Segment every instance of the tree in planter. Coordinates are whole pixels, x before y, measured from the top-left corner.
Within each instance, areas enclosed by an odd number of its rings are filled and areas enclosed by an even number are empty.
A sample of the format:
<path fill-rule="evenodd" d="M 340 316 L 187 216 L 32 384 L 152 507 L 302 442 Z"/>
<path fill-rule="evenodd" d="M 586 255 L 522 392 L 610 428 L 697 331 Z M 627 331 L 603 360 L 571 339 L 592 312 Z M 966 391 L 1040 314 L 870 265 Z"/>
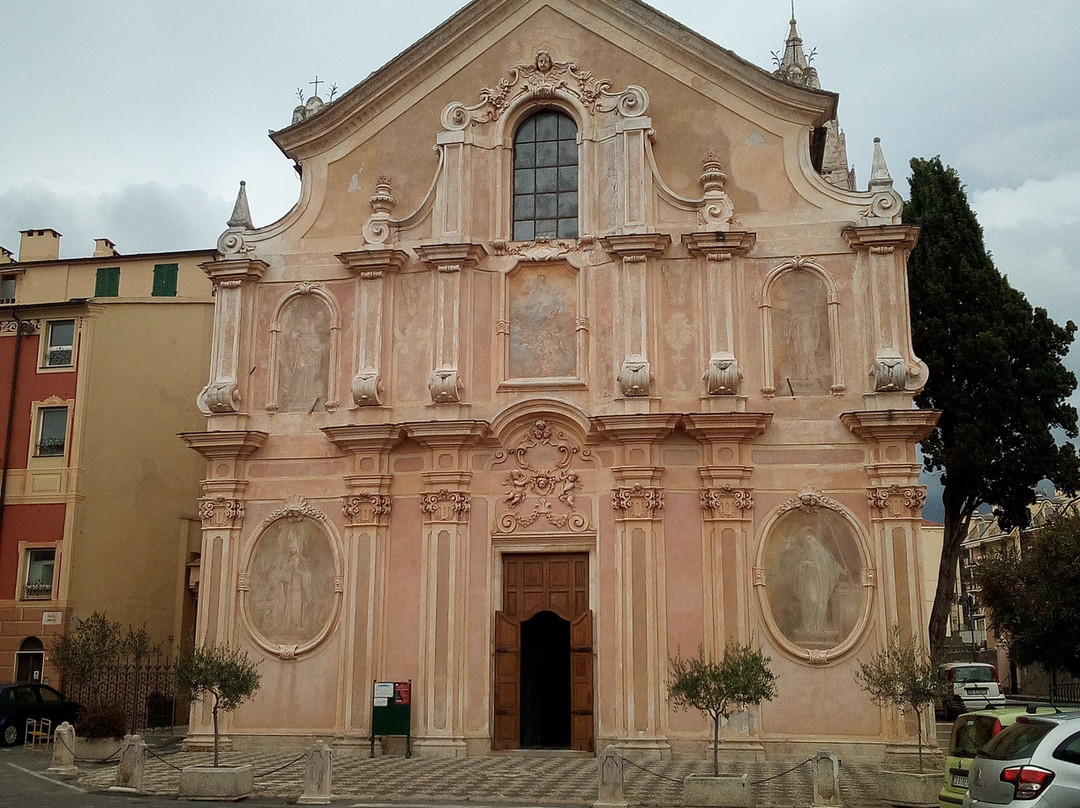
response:
<path fill-rule="evenodd" d="M 947 685 L 943 674 L 934 660 L 926 653 L 915 639 L 905 640 L 900 637 L 899 628 L 894 625 L 890 643 L 872 656 L 869 662 L 860 662 L 855 677 L 860 686 L 870 695 L 872 701 L 880 706 L 893 705 L 903 713 L 910 709 L 915 713 L 918 725 L 918 748 L 919 772 L 923 772 L 923 720 L 926 709 L 946 693 Z"/>
<path fill-rule="evenodd" d="M 776 677 L 769 668 L 771 660 L 758 649 L 738 643 L 725 645 L 722 661 L 716 662 L 706 656 L 703 646 L 699 647 L 698 656 L 685 659 L 678 655 L 670 660 L 671 675 L 668 687 L 668 698 L 677 709 L 696 709 L 706 714 L 713 720 L 713 762 L 714 776 L 719 776 L 719 731 L 721 719 L 726 721 L 733 714 L 745 711 L 748 707 L 777 697 Z"/>
<path fill-rule="evenodd" d="M 219 767 L 219 711 L 227 712 L 235 709 L 252 696 L 260 687 L 261 677 L 254 664 L 245 652 L 230 649 L 226 646 L 199 647 L 179 659 L 170 674 L 178 691 L 194 701 L 209 693 L 213 698 L 212 712 L 214 739 L 214 766 Z"/>

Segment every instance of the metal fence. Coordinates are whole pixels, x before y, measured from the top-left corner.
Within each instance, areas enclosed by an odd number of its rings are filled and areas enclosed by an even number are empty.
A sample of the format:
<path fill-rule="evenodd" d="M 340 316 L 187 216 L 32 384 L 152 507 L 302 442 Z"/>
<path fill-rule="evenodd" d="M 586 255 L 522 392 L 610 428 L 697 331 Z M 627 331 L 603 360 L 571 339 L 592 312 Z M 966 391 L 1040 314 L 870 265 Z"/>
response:
<path fill-rule="evenodd" d="M 132 663 L 119 664 L 106 671 L 100 681 L 93 685 L 65 686 L 66 696 L 83 704 L 98 702 L 120 705 L 128 719 L 128 724 L 136 730 L 159 729 L 169 729 L 177 724 L 178 706 L 185 710 L 181 717 L 186 724 L 186 704 L 179 705 L 170 677 L 172 662 L 166 658 L 157 658 L 137 665 Z"/>

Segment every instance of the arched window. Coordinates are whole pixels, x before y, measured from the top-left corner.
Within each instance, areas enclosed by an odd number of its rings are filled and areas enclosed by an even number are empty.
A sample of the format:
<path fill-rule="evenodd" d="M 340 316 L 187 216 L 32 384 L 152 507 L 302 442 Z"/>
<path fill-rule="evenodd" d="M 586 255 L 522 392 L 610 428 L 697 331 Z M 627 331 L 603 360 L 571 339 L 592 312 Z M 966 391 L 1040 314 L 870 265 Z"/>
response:
<path fill-rule="evenodd" d="M 514 175 L 513 240 L 527 241 L 539 238 L 577 238 L 579 233 L 578 216 L 578 159 L 577 126 L 569 116 L 556 110 L 544 110 L 529 117 L 518 128 L 514 138 Z"/>

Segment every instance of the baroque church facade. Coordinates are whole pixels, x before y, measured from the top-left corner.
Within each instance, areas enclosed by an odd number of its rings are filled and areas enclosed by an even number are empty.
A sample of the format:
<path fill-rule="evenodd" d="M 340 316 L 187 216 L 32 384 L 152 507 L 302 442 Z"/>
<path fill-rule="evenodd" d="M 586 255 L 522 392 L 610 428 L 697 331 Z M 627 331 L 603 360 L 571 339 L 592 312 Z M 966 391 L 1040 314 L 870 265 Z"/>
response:
<path fill-rule="evenodd" d="M 665 696 L 670 658 L 747 642 L 771 656 L 780 696 L 725 727 L 725 746 L 758 756 L 821 745 L 873 757 L 914 744 L 914 725 L 871 703 L 855 684 L 855 669 L 898 628 L 909 637 L 925 626 L 919 547 L 921 505 L 915 447 L 937 418 L 911 404 L 928 375 L 911 346 L 905 263 L 918 232 L 900 223 L 901 203 L 877 145 L 869 190 L 857 193 L 836 142 L 836 96 L 806 80 L 806 57 L 791 37 L 777 76 L 760 69 L 635 0 L 476 0 L 414 46 L 329 105 L 312 98 L 273 139 L 303 174 L 300 201 L 280 222 L 253 228 L 243 187 L 215 260 L 203 265 L 217 289 L 210 379 L 198 398 L 207 426 L 182 438 L 206 458 L 197 642 L 241 647 L 260 663 L 263 685 L 255 699 L 225 719 L 230 739 L 318 735 L 361 745 L 372 732 L 372 682 L 411 682 L 411 732 L 419 754 L 463 756 L 534 747 L 596 751 L 611 743 L 638 756 L 700 755 L 708 737 L 702 716 L 672 710 Z M 211 734 L 209 713 L 194 709 L 189 744 Z"/>

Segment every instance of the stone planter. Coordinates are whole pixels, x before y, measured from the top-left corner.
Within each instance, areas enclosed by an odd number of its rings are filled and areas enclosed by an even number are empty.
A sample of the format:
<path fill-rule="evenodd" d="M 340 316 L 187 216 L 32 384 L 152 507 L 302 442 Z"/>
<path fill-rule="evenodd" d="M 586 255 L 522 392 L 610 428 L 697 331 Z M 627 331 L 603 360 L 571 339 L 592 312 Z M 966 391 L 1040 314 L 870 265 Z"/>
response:
<path fill-rule="evenodd" d="M 705 808 L 745 808 L 751 805 L 750 785 L 746 774 L 713 776 L 703 775 L 689 775 L 684 780 L 683 798 L 684 805 Z"/>
<path fill-rule="evenodd" d="M 895 806 L 899 808 L 938 808 L 938 796 L 943 783 L 943 773 L 939 771 L 924 772 L 883 770 L 880 774 L 878 797 L 880 804 L 887 806 Z"/>
<path fill-rule="evenodd" d="M 253 788 L 253 770 L 251 765 L 233 766 L 223 766 L 196 765 L 184 767 L 181 772 L 179 795 L 180 799 L 195 800 L 236 801 L 251 795 Z"/>

